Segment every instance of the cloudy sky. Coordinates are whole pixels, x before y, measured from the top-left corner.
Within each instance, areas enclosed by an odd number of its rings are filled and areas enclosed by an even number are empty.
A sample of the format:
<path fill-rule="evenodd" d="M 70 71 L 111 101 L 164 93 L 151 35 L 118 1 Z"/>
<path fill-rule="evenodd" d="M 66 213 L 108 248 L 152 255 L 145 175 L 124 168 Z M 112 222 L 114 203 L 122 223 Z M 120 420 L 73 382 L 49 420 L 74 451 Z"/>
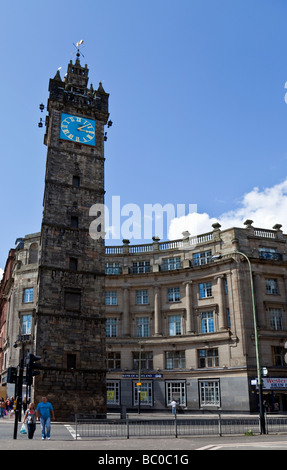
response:
<path fill-rule="evenodd" d="M 170 224 L 168 236 L 172 239 L 181 238 L 183 230 L 188 230 L 193 235 L 209 232 L 213 223 L 220 222 L 222 230 L 232 227 L 242 227 L 246 219 L 250 219 L 254 222 L 253 226 L 258 227 L 271 229 L 275 224 L 280 223 L 286 230 L 287 224 L 287 178 L 281 183 L 261 190 L 255 186 L 250 192 L 246 193 L 238 203 L 233 210 L 228 211 L 221 214 L 216 218 L 207 213 L 202 213 L 194 212 L 188 215 L 173 219 Z"/>
<path fill-rule="evenodd" d="M 110 96 L 110 115 L 113 125 L 108 131 L 105 153 L 106 161 L 105 172 L 106 204 L 111 214 L 113 198 L 120 197 L 121 223 L 127 222 L 127 207 L 138 207 L 142 215 L 146 204 L 185 205 L 186 211 L 166 226 L 162 238 L 179 238 L 183 230 L 208 232 L 216 219 L 224 228 L 242 225 L 247 218 L 254 220 L 254 226 L 270 229 L 279 222 L 287 234 L 287 106 L 285 97 L 287 77 L 287 4 L 286 0 L 149 0 L 51 0 L 47 2 L 14 0 L 14 2 L 2 2 L 0 14 L 2 45 L 1 52 L 2 72 L 0 78 L 1 109 L 0 122 L 0 198 L 1 202 L 0 267 L 4 269 L 9 249 L 14 247 L 16 238 L 40 231 L 46 158 L 46 148 L 43 143 L 44 129 L 38 128 L 39 118 L 45 119 L 46 111 L 40 112 L 39 103 L 47 103 L 49 81 L 60 66 L 62 79 L 70 60 L 75 60 L 75 42 L 84 40 L 81 62 L 88 64 L 90 81 L 96 89 L 100 80 Z M 131 243 L 150 242 L 144 238 L 144 218 Z M 107 244 L 121 244 L 123 236 L 119 233 L 117 239 L 107 240 Z M 196 205 L 198 216 L 189 215 L 189 205 Z"/>

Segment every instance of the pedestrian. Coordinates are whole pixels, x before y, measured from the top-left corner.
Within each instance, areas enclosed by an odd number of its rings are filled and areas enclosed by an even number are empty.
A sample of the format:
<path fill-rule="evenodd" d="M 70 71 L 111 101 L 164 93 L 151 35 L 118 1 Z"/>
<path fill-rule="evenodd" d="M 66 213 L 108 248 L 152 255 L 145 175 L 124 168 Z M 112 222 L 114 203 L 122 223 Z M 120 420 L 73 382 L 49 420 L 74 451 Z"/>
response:
<path fill-rule="evenodd" d="M 36 411 L 33 403 L 30 403 L 28 408 L 26 412 L 23 421 L 23 425 L 26 421 L 27 422 L 28 438 L 29 439 L 33 439 L 34 434 L 36 429 Z"/>
<path fill-rule="evenodd" d="M 55 417 L 53 407 L 51 403 L 47 401 L 47 397 L 42 397 L 42 402 L 39 403 L 36 409 L 37 413 L 37 418 L 40 419 L 41 428 L 42 440 L 46 439 L 50 440 L 51 420 L 51 414 L 52 416 L 52 420 L 55 421 Z"/>
<path fill-rule="evenodd" d="M 28 405 L 27 401 L 27 397 L 25 395 L 23 402 L 23 412 L 26 413 Z"/>
<path fill-rule="evenodd" d="M 8 411 L 12 412 L 14 404 L 14 398 L 13 396 L 9 399 L 8 397 L 7 401 Z"/>
<path fill-rule="evenodd" d="M 173 399 L 169 406 L 173 407 L 172 408 L 172 414 L 175 415 L 176 415 L 176 410 L 177 402 Z"/>
<path fill-rule="evenodd" d="M 5 415 L 5 407 L 6 409 L 5 401 L 3 397 L 1 397 L 0 400 L 0 418 L 4 417 Z"/>

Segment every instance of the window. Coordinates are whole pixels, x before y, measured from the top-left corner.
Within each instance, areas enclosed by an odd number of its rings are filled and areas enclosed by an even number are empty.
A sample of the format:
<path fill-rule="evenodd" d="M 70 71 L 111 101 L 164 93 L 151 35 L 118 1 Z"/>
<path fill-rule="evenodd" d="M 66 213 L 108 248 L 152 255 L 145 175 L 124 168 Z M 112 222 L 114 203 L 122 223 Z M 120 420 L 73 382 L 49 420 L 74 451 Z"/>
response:
<path fill-rule="evenodd" d="M 105 294 L 105 305 L 117 305 L 117 292 L 115 291 L 106 291 Z"/>
<path fill-rule="evenodd" d="M 78 228 L 79 226 L 79 221 L 78 216 L 71 216 L 71 227 L 74 228 Z"/>
<path fill-rule="evenodd" d="M 65 291 L 65 298 L 64 300 L 66 312 L 67 311 L 79 312 L 81 308 L 81 293 L 79 292 Z"/>
<path fill-rule="evenodd" d="M 169 336 L 174 336 L 181 335 L 181 315 L 176 315 L 172 316 L 169 316 L 168 320 L 169 324 Z"/>
<path fill-rule="evenodd" d="M 212 286 L 211 282 L 207 282 L 205 283 L 200 283 L 199 287 L 200 291 L 200 299 L 207 298 L 212 296 Z"/>
<path fill-rule="evenodd" d="M 148 290 L 137 290 L 136 293 L 136 303 L 137 305 L 148 304 L 149 302 L 148 294 Z"/>
<path fill-rule="evenodd" d="M 283 347 L 275 346 L 273 347 L 272 347 L 273 365 L 276 366 L 286 366 L 285 357 L 286 351 Z"/>
<path fill-rule="evenodd" d="M 164 259 L 163 261 L 162 270 L 165 271 L 173 270 L 182 268 L 181 267 L 181 258 L 179 257 L 174 257 L 176 258 L 172 258 Z"/>
<path fill-rule="evenodd" d="M 151 406 L 153 405 L 152 388 L 152 382 L 142 382 L 142 383 L 140 387 L 140 402 L 142 406 L 146 405 Z M 136 382 L 134 382 L 133 385 L 133 397 L 134 405 L 138 405 L 139 401 L 139 387 L 138 387 Z"/>
<path fill-rule="evenodd" d="M 121 357 L 120 352 L 108 352 L 107 355 L 107 368 L 110 369 L 114 370 L 115 369 L 121 369 Z"/>
<path fill-rule="evenodd" d="M 225 293 L 227 296 L 228 292 L 228 282 L 226 277 L 224 277 L 224 285 Z"/>
<path fill-rule="evenodd" d="M 76 368 L 76 354 L 69 354 L 68 352 L 67 357 L 67 368 L 71 370 L 75 370 Z"/>
<path fill-rule="evenodd" d="M 201 381 L 199 382 L 200 394 L 200 405 L 201 407 L 206 406 L 220 406 L 220 386 L 219 381 Z"/>
<path fill-rule="evenodd" d="M 30 245 L 29 252 L 29 264 L 32 264 L 37 262 L 38 260 L 38 245 L 37 243 L 33 243 Z"/>
<path fill-rule="evenodd" d="M 149 318 L 147 317 L 141 317 L 136 319 L 137 329 L 137 337 L 146 337 L 150 336 Z"/>
<path fill-rule="evenodd" d="M 21 334 L 24 335 L 31 335 L 32 317 L 32 315 L 30 314 L 25 314 L 27 315 L 22 315 L 22 325 Z"/>
<path fill-rule="evenodd" d="M 75 187 L 79 187 L 80 185 L 80 177 L 75 175 L 74 174 L 72 181 L 72 185 Z"/>
<path fill-rule="evenodd" d="M 201 332 L 204 333 L 212 333 L 215 331 L 214 322 L 214 312 L 212 311 L 208 312 L 202 312 L 201 315 Z"/>
<path fill-rule="evenodd" d="M 168 288 L 168 302 L 176 302 L 180 301 L 180 288 L 178 287 L 174 287 L 172 288 Z"/>
<path fill-rule="evenodd" d="M 168 407 L 172 400 L 176 400 L 178 404 L 184 406 L 186 405 L 186 386 L 185 382 L 181 382 L 177 381 L 179 382 L 167 382 L 166 385 L 166 404 Z"/>
<path fill-rule="evenodd" d="M 278 250 L 274 248 L 260 247 L 259 250 L 259 255 L 260 259 L 275 260 L 282 260 L 282 254 L 281 254 L 276 251 Z"/>
<path fill-rule="evenodd" d="M 277 279 L 267 279 L 265 280 L 266 286 L 266 294 L 274 294 L 274 295 L 279 293 L 278 290 L 278 284 Z"/>
<path fill-rule="evenodd" d="M 116 263 L 106 263 L 105 273 L 109 275 L 113 275 L 120 274 L 121 272 L 120 264 L 115 262 Z"/>
<path fill-rule="evenodd" d="M 29 303 L 33 302 L 33 288 L 28 288 L 24 289 L 24 295 L 23 302 L 25 303 Z"/>
<path fill-rule="evenodd" d="M 202 349 L 198 350 L 198 367 L 200 368 L 219 367 L 219 365 L 218 348 L 215 348 L 211 349 Z"/>
<path fill-rule="evenodd" d="M 137 274 L 146 273 L 150 272 L 150 261 L 141 261 L 137 262 L 133 262 L 133 267 L 132 265 L 131 271 L 133 274 Z"/>
<path fill-rule="evenodd" d="M 283 329 L 282 316 L 282 309 L 278 308 L 271 308 L 269 309 L 270 315 L 270 324 L 272 329 L 275 330 L 281 330 Z"/>
<path fill-rule="evenodd" d="M 211 250 L 203 252 L 194 254 L 193 257 L 193 262 L 194 266 L 198 266 L 207 264 L 211 262 L 212 260 L 212 255 Z"/>
<path fill-rule="evenodd" d="M 142 352 L 141 355 L 141 369 L 144 370 L 153 370 L 153 353 L 151 352 Z M 139 352 L 135 352 L 133 355 L 133 369 L 138 370 L 139 370 L 140 366 L 139 362 Z"/>
<path fill-rule="evenodd" d="M 112 382 L 108 381 L 106 385 L 107 389 L 107 404 L 114 405 L 120 405 L 120 383 L 118 382 Z"/>
<path fill-rule="evenodd" d="M 78 269 L 78 259 L 76 258 L 69 258 L 69 269 L 75 271 Z"/>
<path fill-rule="evenodd" d="M 186 367 L 185 355 L 185 351 L 172 351 L 170 352 L 166 352 L 166 369 L 182 369 Z"/>
<path fill-rule="evenodd" d="M 227 327 L 230 328 L 231 328 L 231 324 L 230 309 L 228 308 L 226 309 L 227 317 Z"/>
<path fill-rule="evenodd" d="M 117 318 L 107 318 L 106 323 L 106 337 L 112 338 L 113 337 L 117 337 Z"/>

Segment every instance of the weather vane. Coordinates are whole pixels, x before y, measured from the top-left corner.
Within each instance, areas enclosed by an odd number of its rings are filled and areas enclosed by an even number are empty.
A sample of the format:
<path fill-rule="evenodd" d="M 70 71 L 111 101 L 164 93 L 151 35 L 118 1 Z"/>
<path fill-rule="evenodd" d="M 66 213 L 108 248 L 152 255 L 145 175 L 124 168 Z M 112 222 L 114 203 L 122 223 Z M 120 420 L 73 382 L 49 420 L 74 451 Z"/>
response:
<path fill-rule="evenodd" d="M 78 58 L 81 54 L 83 58 L 84 56 L 81 51 L 80 48 L 80 46 L 82 46 L 84 42 L 84 40 L 80 40 L 80 41 L 75 44 L 74 42 L 73 44 L 74 46 L 77 50 L 77 56 Z"/>

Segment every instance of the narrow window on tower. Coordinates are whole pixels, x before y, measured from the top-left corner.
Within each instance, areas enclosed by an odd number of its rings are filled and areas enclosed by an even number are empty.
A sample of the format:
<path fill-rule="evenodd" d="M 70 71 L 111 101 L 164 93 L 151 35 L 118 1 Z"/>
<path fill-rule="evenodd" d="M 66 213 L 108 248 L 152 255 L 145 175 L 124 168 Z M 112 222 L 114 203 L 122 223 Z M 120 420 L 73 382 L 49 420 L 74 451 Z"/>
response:
<path fill-rule="evenodd" d="M 66 312 L 80 312 L 81 310 L 81 292 L 79 291 L 65 290 L 64 304 Z"/>
<path fill-rule="evenodd" d="M 79 187 L 80 185 L 80 177 L 75 175 L 73 176 L 72 185 L 75 187 Z"/>
<path fill-rule="evenodd" d="M 70 258 L 69 261 L 69 269 L 75 271 L 78 269 L 78 259 L 76 258 Z"/>
<path fill-rule="evenodd" d="M 67 369 L 74 370 L 76 369 L 77 361 L 77 359 L 76 354 L 72 354 L 68 353 L 67 356 Z"/>
<path fill-rule="evenodd" d="M 78 228 L 79 226 L 79 220 L 78 216 L 71 216 L 71 227 L 74 228 Z"/>

